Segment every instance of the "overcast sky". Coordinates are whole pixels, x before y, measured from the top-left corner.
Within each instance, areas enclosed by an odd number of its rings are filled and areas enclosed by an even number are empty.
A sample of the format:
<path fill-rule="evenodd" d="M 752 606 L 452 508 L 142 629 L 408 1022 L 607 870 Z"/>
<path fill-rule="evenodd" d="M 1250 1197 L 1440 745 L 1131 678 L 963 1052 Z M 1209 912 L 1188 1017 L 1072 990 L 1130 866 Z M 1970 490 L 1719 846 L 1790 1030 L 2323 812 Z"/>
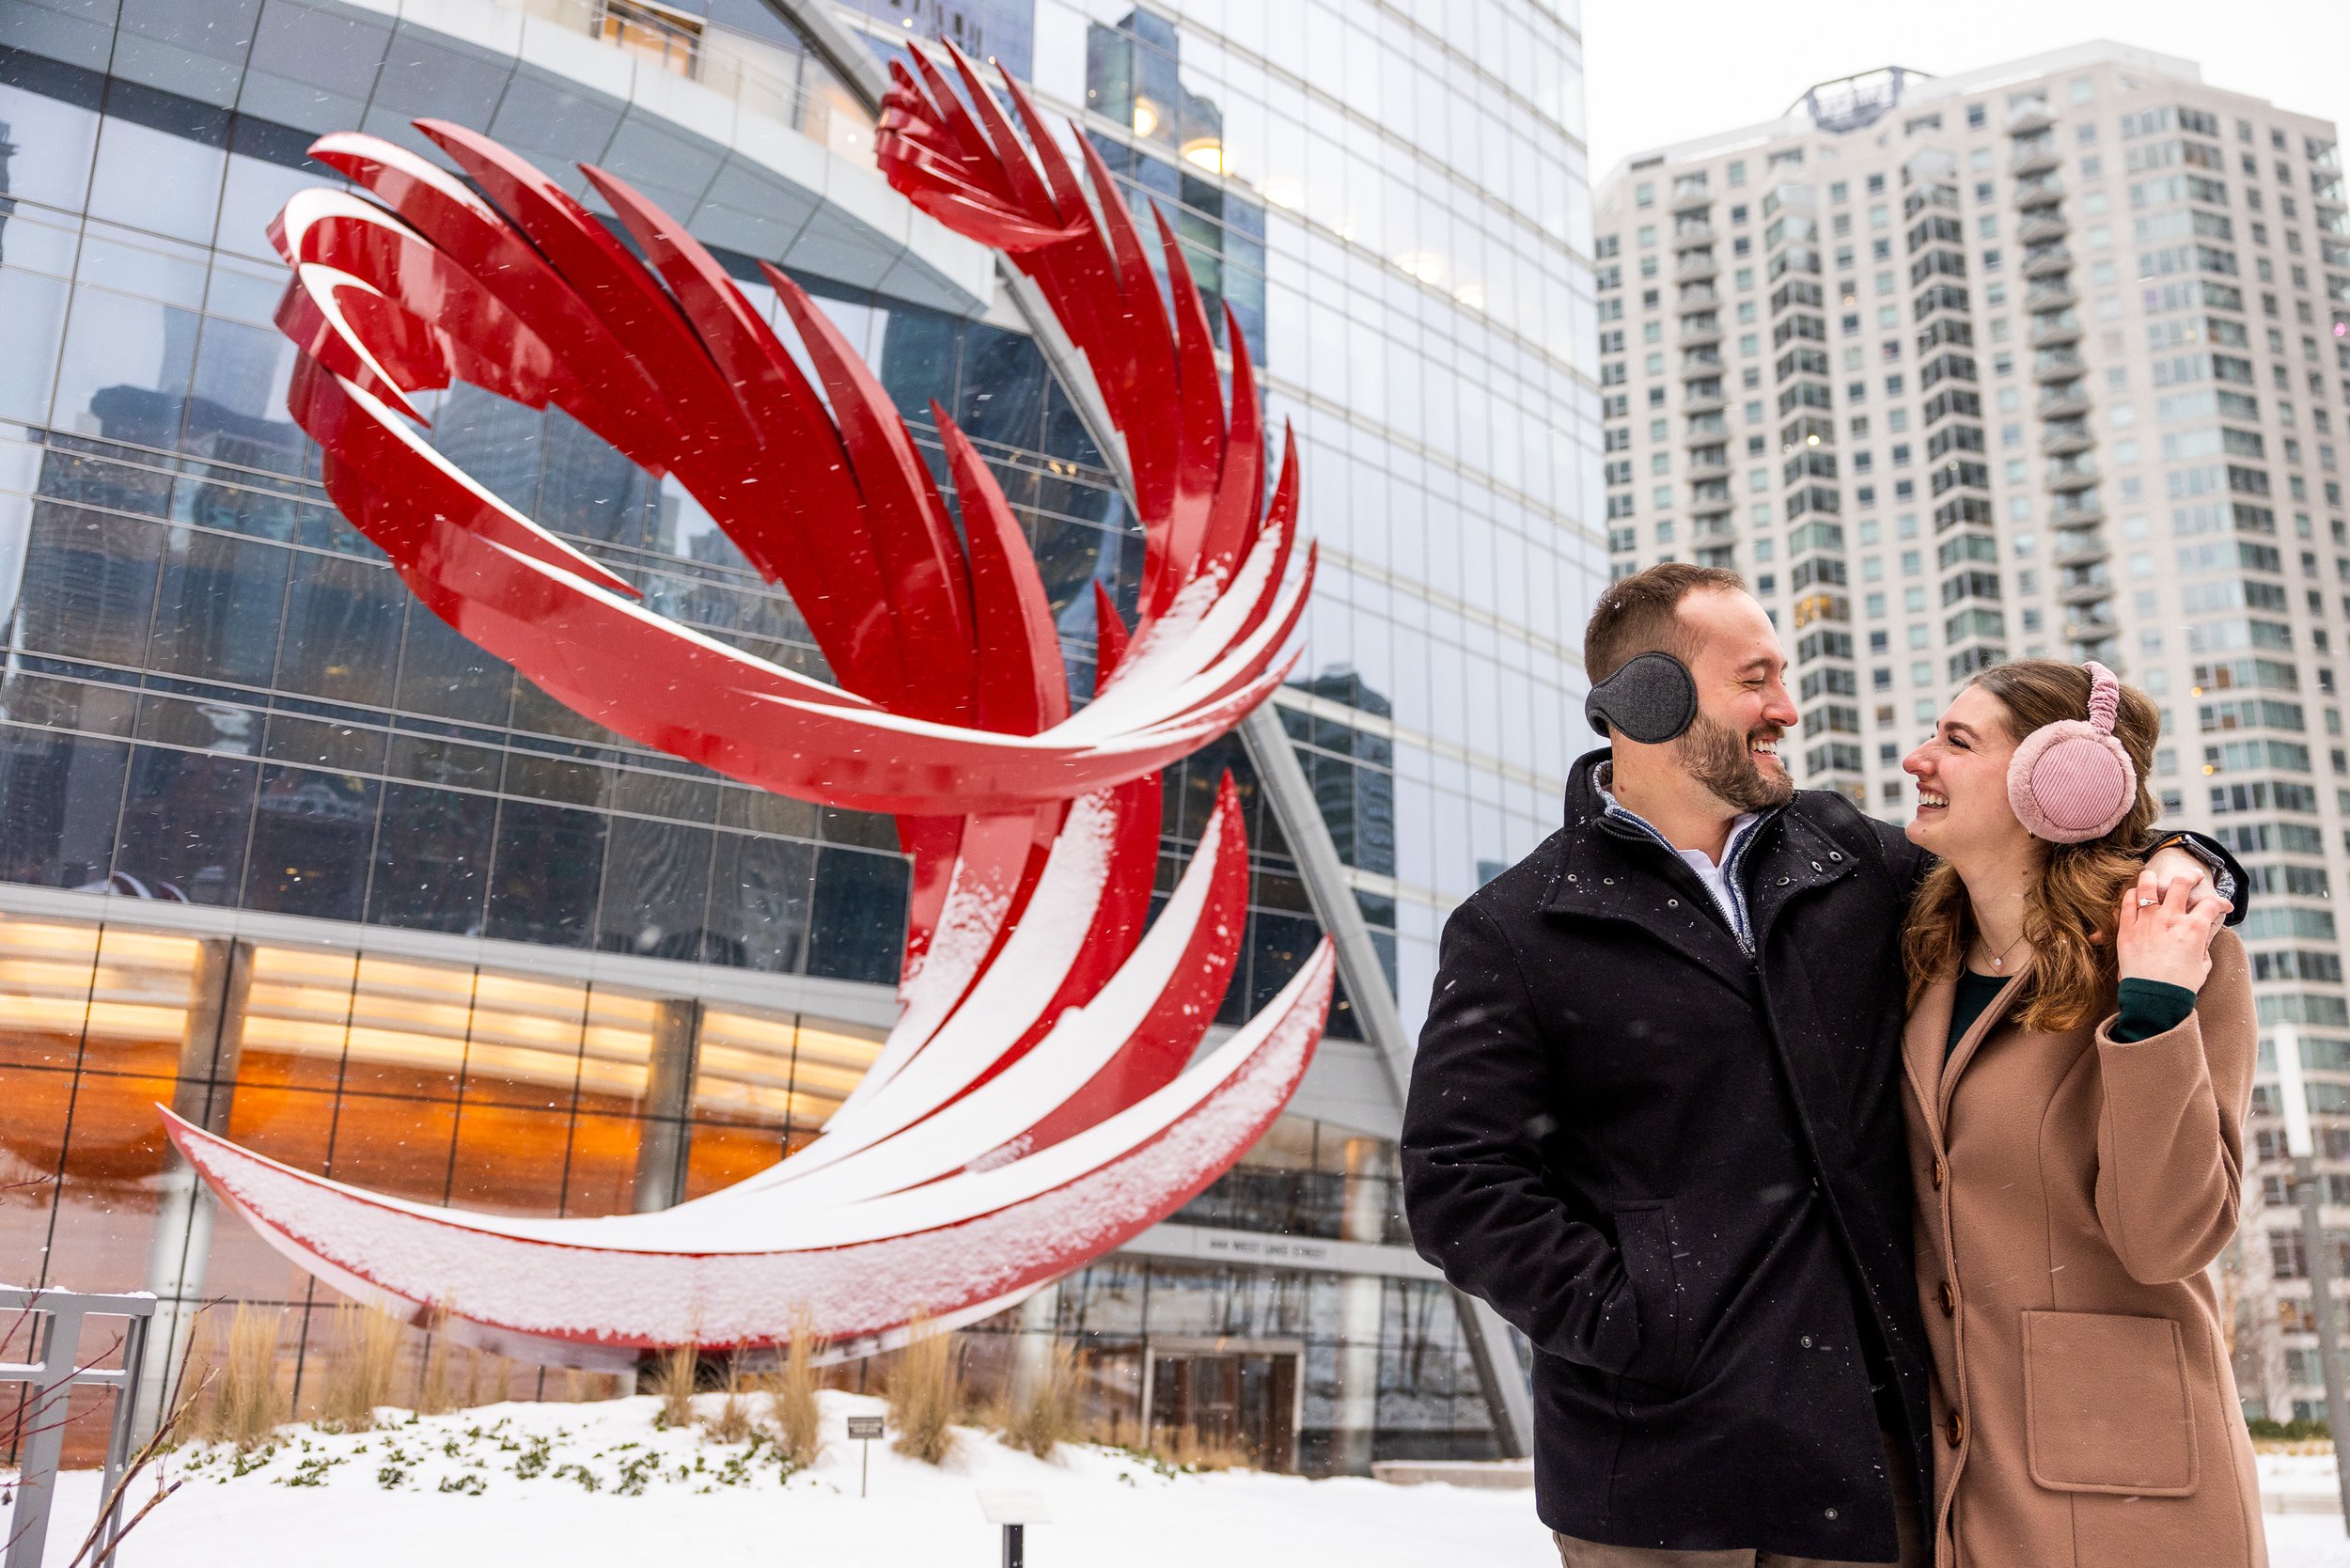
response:
<path fill-rule="evenodd" d="M 1797 0 L 1784 5 L 1741 0 L 1582 0 L 1591 175 L 1595 186 L 1622 157 L 1637 151 L 1778 117 L 1814 83 L 1896 64 L 1935 75 L 1952 74 L 2101 37 L 2200 62 L 2205 82 L 2340 122 L 2350 119 L 2350 0 Z"/>

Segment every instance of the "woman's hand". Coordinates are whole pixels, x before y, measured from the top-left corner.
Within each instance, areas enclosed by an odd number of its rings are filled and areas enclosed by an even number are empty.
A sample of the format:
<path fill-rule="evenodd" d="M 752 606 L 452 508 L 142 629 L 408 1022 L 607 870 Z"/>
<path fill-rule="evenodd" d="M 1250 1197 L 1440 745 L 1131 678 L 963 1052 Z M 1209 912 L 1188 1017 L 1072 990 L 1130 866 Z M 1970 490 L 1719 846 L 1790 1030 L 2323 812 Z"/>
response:
<path fill-rule="evenodd" d="M 2199 992 L 2210 969 L 2209 947 L 2214 934 L 2232 907 L 2226 900 L 2208 895 L 2189 909 L 2190 887 L 2183 881 L 2173 881 L 2158 897 L 2142 883 L 2125 889 L 2119 913 L 2116 940 L 2120 978 L 2163 982 Z"/>

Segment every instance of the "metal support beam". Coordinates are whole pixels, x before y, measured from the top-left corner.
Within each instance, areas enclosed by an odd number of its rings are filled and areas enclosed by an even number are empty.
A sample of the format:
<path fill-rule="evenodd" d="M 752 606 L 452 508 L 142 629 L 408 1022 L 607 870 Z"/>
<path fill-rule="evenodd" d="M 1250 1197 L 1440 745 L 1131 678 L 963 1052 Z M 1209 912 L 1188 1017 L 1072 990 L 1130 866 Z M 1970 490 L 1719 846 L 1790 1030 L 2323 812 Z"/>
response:
<path fill-rule="evenodd" d="M 888 86 L 886 72 L 858 33 L 840 20 L 827 0 L 765 0 L 769 9 L 800 34 L 870 114 L 878 118 L 881 100 Z"/>
<path fill-rule="evenodd" d="M 701 1004 L 692 999 L 665 999 L 655 1006 L 633 1203 L 634 1213 L 650 1213 L 672 1207 L 682 1200 L 690 1144 L 692 1100 L 697 1059 Z"/>
<path fill-rule="evenodd" d="M 187 1358 L 187 1349 L 199 1312 L 215 1212 L 214 1202 L 177 1147 L 167 1150 L 161 1178 L 147 1273 L 148 1288 L 155 1296 L 154 1354 L 147 1358 L 131 1401 L 130 1431 L 140 1444 L 156 1431 L 179 1393 L 173 1385 Z M 244 941 L 214 937 L 197 942 L 173 1094 L 174 1112 L 211 1132 L 227 1133 L 241 1059 L 243 1025 L 252 975 L 253 947 Z"/>

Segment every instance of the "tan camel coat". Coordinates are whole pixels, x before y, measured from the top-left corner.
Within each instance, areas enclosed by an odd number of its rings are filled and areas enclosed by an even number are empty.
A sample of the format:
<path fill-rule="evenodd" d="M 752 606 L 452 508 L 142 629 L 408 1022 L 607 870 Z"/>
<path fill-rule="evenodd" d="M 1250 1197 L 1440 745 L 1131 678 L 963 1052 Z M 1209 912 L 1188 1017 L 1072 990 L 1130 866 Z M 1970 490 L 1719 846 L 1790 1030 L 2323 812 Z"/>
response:
<path fill-rule="evenodd" d="M 1916 1262 L 1935 1367 L 1936 1568 L 2263 1568 L 2266 1561 L 2254 1466 L 2207 1269 L 2235 1232 L 2257 1040 L 2247 958 L 2234 933 L 2221 931 L 2195 1012 L 2174 1029 L 2132 1044 L 2110 1040 L 2111 1019 L 2064 1034 L 2027 1031 L 2007 1016 L 2026 975 L 2019 975 L 1946 1054 L 1956 980 L 1946 977 L 1922 994 L 1904 1032 L 1909 1141 L 1917 1193 Z"/>

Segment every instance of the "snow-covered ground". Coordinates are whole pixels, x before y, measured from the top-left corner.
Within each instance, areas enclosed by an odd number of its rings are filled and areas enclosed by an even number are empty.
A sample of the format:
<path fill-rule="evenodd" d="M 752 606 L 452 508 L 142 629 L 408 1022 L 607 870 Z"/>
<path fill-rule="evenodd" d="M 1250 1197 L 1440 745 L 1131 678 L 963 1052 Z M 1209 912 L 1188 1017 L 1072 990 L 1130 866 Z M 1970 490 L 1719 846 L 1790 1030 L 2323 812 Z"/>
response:
<path fill-rule="evenodd" d="M 650 1397 L 584 1404 L 508 1403 L 426 1419 L 390 1412 L 383 1428 L 358 1435 L 289 1427 L 276 1444 L 245 1456 L 197 1449 L 173 1456 L 167 1473 L 185 1484 L 140 1525 L 121 1551 L 123 1568 L 227 1568 L 331 1562 L 338 1568 L 502 1568 L 557 1561 L 569 1568 L 638 1568 L 649 1562 L 822 1564 L 824 1568 L 986 1568 L 999 1560 L 999 1535 L 981 1516 L 979 1490 L 1010 1487 L 1042 1495 L 1051 1521 L 1029 1529 L 1027 1560 L 1038 1568 L 1186 1568 L 1301 1563 L 1424 1568 L 1428 1563 L 1476 1562 L 1482 1568 L 1554 1568 L 1557 1559 L 1526 1493 L 1240 1473 L 1181 1474 L 1125 1451 L 1088 1447 L 1042 1462 L 968 1429 L 948 1464 L 933 1468 L 871 1444 L 869 1497 L 858 1497 L 860 1445 L 840 1437 L 848 1415 L 881 1414 L 880 1401 L 824 1393 L 828 1450 L 813 1467 L 789 1474 L 766 1438 L 723 1445 L 696 1429 L 658 1430 Z M 2338 1513 L 2267 1513 L 2273 1568 L 2350 1568 L 2350 1545 Z M 2334 1492 L 2330 1455 L 2267 1455 L 2262 1461 L 2264 1490 L 2309 1508 Z M 62 1481 L 50 1561 L 68 1562 L 96 1507 L 97 1477 L 77 1471 Z M 720 1397 L 701 1396 L 697 1410 L 714 1416 Z"/>
<path fill-rule="evenodd" d="M 290 1427 L 276 1446 L 243 1457 L 192 1450 L 173 1458 L 169 1473 L 186 1483 L 135 1529 L 119 1554 L 123 1568 L 224 1568 L 332 1563 L 337 1568 L 508 1568 L 557 1561 L 567 1568 L 808 1564 L 831 1568 L 990 1568 L 1000 1560 L 1000 1536 L 980 1513 L 979 1488 L 1015 1488 L 1042 1495 L 1051 1521 L 1027 1530 L 1027 1561 L 1036 1568 L 1231 1568 L 1282 1562 L 1424 1568 L 1431 1563 L 1471 1560 L 1485 1568 L 1555 1568 L 1557 1556 L 1532 1514 L 1530 1493 L 1242 1473 L 1180 1474 L 1113 1449 L 1067 1449 L 1046 1463 L 965 1429 L 956 1455 L 935 1468 L 870 1444 L 870 1496 L 858 1497 L 860 1445 L 841 1438 L 847 1415 L 882 1414 L 880 1400 L 825 1392 L 826 1451 L 812 1467 L 786 1477 L 769 1442 L 720 1444 L 693 1430 L 656 1431 L 657 1400 L 638 1398 L 581 1404 L 509 1403 L 424 1419 L 397 1415 L 372 1434 L 339 1435 Z M 50 1560 L 68 1562 L 96 1508 L 96 1476 L 77 1471 L 62 1479 Z M 714 1415 L 721 1397 L 703 1395 L 697 1410 Z"/>

